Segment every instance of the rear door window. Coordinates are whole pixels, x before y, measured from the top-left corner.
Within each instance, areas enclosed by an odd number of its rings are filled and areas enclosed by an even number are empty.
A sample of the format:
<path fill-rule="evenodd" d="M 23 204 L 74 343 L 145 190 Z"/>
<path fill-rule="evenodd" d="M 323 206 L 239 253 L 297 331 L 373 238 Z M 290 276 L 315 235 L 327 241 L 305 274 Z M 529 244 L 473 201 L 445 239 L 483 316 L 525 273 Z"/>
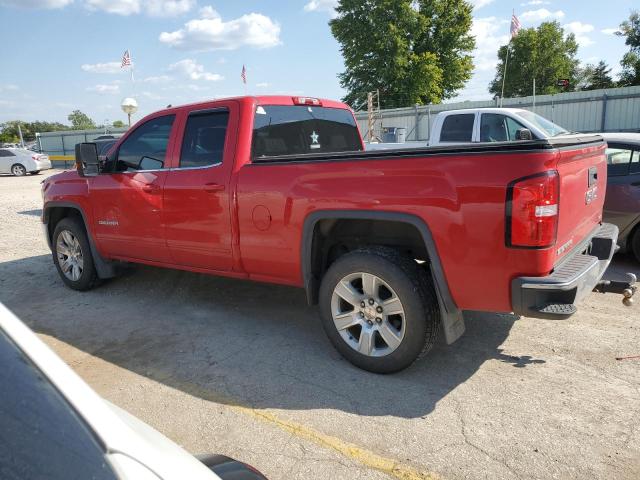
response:
<path fill-rule="evenodd" d="M 15 154 L 8 150 L 4 149 L 0 149 L 0 157 L 11 157 L 15 156 Z"/>
<path fill-rule="evenodd" d="M 636 174 L 640 173 L 640 150 L 634 150 L 632 154 L 631 165 L 630 163 L 629 173 L 632 174 Z"/>
<path fill-rule="evenodd" d="M 180 167 L 206 167 L 222 163 L 228 121 L 229 119 L 229 112 L 225 110 L 212 112 L 194 113 L 189 116 L 186 125 L 180 159 Z"/>
<path fill-rule="evenodd" d="M 254 158 L 287 155 L 300 155 L 312 153 L 330 153 L 335 152 L 358 151 L 362 150 L 362 144 L 355 120 L 351 112 L 345 109 L 310 106 L 275 106 L 265 105 L 257 107 L 255 114 L 252 149 Z"/>
<path fill-rule="evenodd" d="M 615 146 L 610 146 L 606 151 L 608 174 L 610 176 L 628 175 L 630 164 L 631 162 L 632 150 L 627 148 Z"/>
<path fill-rule="evenodd" d="M 471 142 L 472 138 L 475 114 L 457 114 L 455 115 L 448 115 L 445 119 L 441 130 L 440 141 L 443 142 Z"/>

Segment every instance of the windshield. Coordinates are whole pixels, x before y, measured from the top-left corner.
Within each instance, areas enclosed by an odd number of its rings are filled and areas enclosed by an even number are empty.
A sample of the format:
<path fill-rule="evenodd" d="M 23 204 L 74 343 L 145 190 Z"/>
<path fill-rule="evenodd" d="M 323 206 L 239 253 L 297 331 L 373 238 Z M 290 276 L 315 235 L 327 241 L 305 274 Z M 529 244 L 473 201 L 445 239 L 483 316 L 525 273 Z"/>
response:
<path fill-rule="evenodd" d="M 543 117 L 535 113 L 528 111 L 522 111 L 516 112 L 516 115 L 524 119 L 533 124 L 538 128 L 544 132 L 547 136 L 552 137 L 556 136 L 570 133 L 569 131 L 557 125 Z"/>

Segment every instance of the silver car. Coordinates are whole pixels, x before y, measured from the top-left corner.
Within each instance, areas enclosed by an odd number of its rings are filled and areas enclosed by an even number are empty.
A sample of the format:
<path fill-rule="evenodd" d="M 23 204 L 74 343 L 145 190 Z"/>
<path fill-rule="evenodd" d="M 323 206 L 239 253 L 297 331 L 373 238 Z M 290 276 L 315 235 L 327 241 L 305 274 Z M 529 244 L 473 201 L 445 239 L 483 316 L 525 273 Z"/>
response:
<path fill-rule="evenodd" d="M 11 174 L 15 176 L 23 176 L 28 173 L 34 175 L 39 173 L 43 170 L 51 169 L 52 165 L 48 155 L 33 152 L 26 149 L 18 148 L 0 148 L 0 174 Z"/>

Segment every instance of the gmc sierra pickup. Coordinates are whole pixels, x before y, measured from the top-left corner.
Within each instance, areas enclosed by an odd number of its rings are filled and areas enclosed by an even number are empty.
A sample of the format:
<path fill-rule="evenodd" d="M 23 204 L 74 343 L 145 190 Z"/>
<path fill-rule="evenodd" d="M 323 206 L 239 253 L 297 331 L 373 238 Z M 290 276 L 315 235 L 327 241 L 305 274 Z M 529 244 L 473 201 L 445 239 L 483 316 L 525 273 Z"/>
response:
<path fill-rule="evenodd" d="M 100 160 L 94 143 L 79 144 L 76 148 L 77 170 L 54 175 L 43 181 L 43 227 L 63 283 L 76 290 L 89 290 L 102 279 L 114 276 L 124 261 L 303 287 L 310 303 L 320 305 L 322 324 L 333 345 L 353 364 L 373 372 L 393 372 L 407 367 L 434 344 L 441 326 L 448 344 L 464 333 L 463 310 L 511 312 L 531 317 L 562 320 L 576 311 L 575 303 L 594 288 L 634 294 L 633 282 L 613 285 L 600 280 L 616 248 L 617 227 L 601 223 L 607 172 L 603 139 L 596 135 L 561 135 L 554 138 L 408 150 L 365 152 L 352 111 L 343 103 L 306 97 L 263 96 L 232 98 L 168 108 L 142 119 Z"/>

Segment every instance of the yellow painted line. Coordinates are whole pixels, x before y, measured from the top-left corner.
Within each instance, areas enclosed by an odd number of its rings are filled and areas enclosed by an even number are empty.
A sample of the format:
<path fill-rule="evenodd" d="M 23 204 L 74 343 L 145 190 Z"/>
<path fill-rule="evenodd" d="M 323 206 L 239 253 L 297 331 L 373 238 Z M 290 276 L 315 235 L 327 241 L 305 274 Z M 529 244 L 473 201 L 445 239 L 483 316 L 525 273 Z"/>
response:
<path fill-rule="evenodd" d="M 382 472 L 401 480 L 436 480 L 440 477 L 432 473 L 422 472 L 394 460 L 382 456 L 353 444 L 344 441 L 336 437 L 324 434 L 301 424 L 280 418 L 274 414 L 264 410 L 258 410 L 240 406 L 230 406 L 233 410 L 271 424 L 295 436 L 312 442 L 322 447 L 328 448 L 365 466 Z"/>
<path fill-rule="evenodd" d="M 49 155 L 49 159 L 52 161 L 75 161 L 75 156 L 73 155 Z"/>
<path fill-rule="evenodd" d="M 366 467 L 380 471 L 400 480 L 441 480 L 440 476 L 430 472 L 419 471 L 410 466 L 406 465 L 330 435 L 327 435 L 305 425 L 292 421 L 284 419 L 269 411 L 262 409 L 257 409 L 241 405 L 236 401 L 220 394 L 187 382 L 178 382 L 177 387 L 182 391 L 205 400 L 224 405 L 238 413 L 261 421 L 276 427 L 298 438 L 309 441 L 321 447 L 332 450 Z"/>

